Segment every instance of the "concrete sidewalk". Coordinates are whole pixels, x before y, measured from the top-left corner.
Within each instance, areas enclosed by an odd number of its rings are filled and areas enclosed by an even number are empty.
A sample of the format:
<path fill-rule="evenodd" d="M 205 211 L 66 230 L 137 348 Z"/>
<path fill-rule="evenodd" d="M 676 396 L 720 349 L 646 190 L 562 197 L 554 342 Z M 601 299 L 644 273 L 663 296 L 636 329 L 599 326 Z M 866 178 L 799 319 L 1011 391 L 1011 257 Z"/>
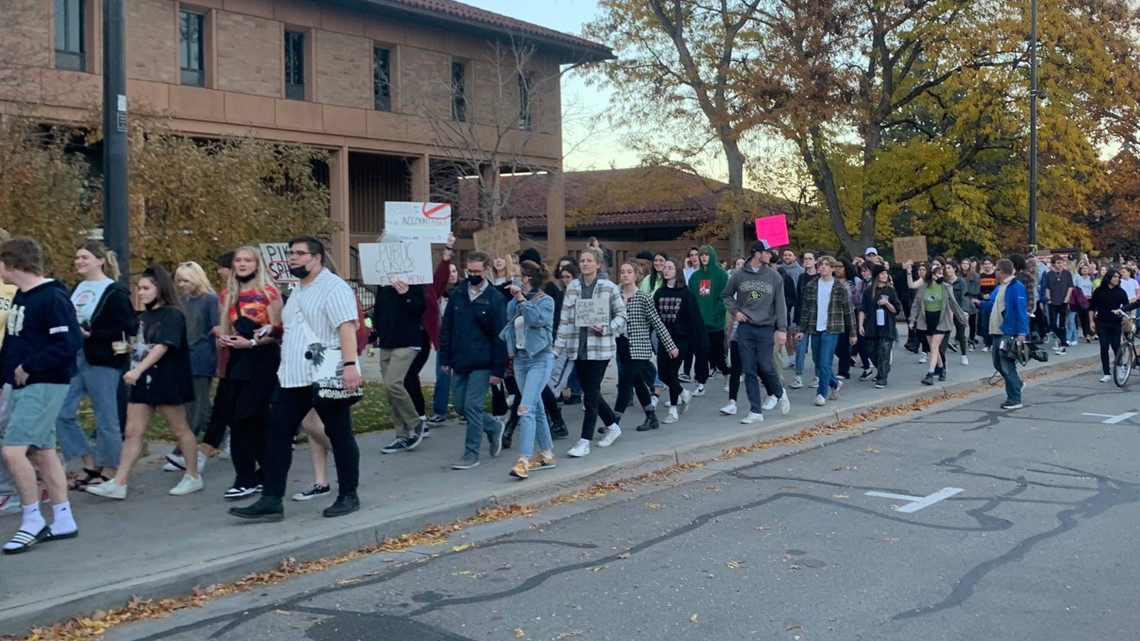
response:
<path fill-rule="evenodd" d="M 286 500 L 286 520 L 281 523 L 244 522 L 227 515 L 227 508 L 249 502 L 225 502 L 221 496 L 233 479 L 229 461 L 211 461 L 204 472 L 207 490 L 187 497 L 170 497 L 166 491 L 179 481 L 176 474 L 162 473 L 160 455 L 139 464 L 127 501 L 114 502 L 77 492 L 70 497 L 82 534 L 74 540 L 40 544 L 34 551 L 0 560 L 0 634 L 18 634 L 74 616 L 123 605 L 135 595 L 153 599 L 188 594 L 192 588 L 235 580 L 250 572 L 274 569 L 285 556 L 303 560 L 339 554 L 394 536 L 473 515 L 479 507 L 491 504 L 533 503 L 601 481 L 626 478 L 681 462 L 705 460 L 719 456 L 722 451 L 850 416 L 865 410 L 977 387 L 993 372 L 989 353 L 970 352 L 971 366 L 958 366 L 959 355 L 952 354 L 948 382 L 930 387 L 918 384 L 926 368 L 913 355 L 897 347 L 890 388 L 875 391 L 871 382 L 846 381 L 841 400 L 814 407 L 814 389 L 789 390 L 793 409 L 787 417 L 770 411 L 762 424 L 745 426 L 717 411 L 727 401 L 722 377 L 710 382 L 707 396 L 696 398 L 680 422 L 649 433 L 635 433 L 641 411 L 631 410 L 623 436 L 610 448 L 597 448 L 585 459 L 571 459 L 564 454 L 574 442 L 581 417 L 580 404 L 563 409 L 573 437 L 555 442 L 558 468 L 533 474 L 524 482 L 508 477 L 517 449 L 507 450 L 495 460 L 484 453 L 480 467 L 461 472 L 448 469 L 461 456 L 464 426 L 453 422 L 437 429 L 415 452 L 384 456 L 378 450 L 391 439 L 390 431 L 361 436 L 361 511 L 347 517 L 326 520 L 319 515 L 333 497 L 302 503 Z M 1027 373 L 1093 364 L 1097 346 L 1081 344 L 1045 364 L 1030 362 Z M 287 496 L 310 486 L 313 477 L 308 452 L 301 446 L 296 451 Z M 0 536 L 8 538 L 19 526 L 19 515 L 0 517 Z M 996 407 L 1004 396 L 990 395 L 978 401 Z M 614 381 L 610 377 L 603 388 L 612 400 Z M 1034 403 L 1034 384 L 1026 389 L 1026 403 Z M 784 369 L 785 382 L 791 382 L 793 371 Z M 805 383 L 812 378 L 810 358 Z M 164 454 L 166 446 L 151 449 Z"/>

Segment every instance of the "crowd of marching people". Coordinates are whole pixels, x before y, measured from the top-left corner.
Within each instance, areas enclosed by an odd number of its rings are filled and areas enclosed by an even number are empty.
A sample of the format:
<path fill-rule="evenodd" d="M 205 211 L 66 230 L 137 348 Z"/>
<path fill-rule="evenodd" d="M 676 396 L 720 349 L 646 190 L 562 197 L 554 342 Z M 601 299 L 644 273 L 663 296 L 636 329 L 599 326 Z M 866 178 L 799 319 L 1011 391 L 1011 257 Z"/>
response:
<path fill-rule="evenodd" d="M 1070 263 L 1069 256 L 941 259 L 902 264 L 895 274 L 873 246 L 852 260 L 756 242 L 730 266 L 711 245 L 692 247 L 684 258 L 646 250 L 622 263 L 593 239 L 581 253 L 548 264 L 534 248 L 501 257 L 473 251 L 458 265 L 452 236 L 429 284 L 397 282 L 378 288 L 369 319 L 352 288 L 340 277 L 322 240 L 304 235 L 289 241 L 289 272 L 298 282 L 287 292 L 273 283 L 259 249 L 241 246 L 216 258 L 220 293 L 199 263 L 183 262 L 172 271 L 152 264 L 128 288 L 120 284 L 117 257 L 98 241 L 77 248 L 73 289 L 44 274 L 44 255 L 37 241 L 22 236 L 0 244 L 2 349 L 0 512 L 21 512 L 21 526 L 2 551 L 17 554 L 40 543 L 78 536 L 67 492 L 81 491 L 110 500 L 128 499 L 132 472 L 145 452 L 144 434 L 154 414 L 162 415 L 176 444 L 163 468 L 182 475 L 169 492 L 176 497 L 204 490 L 203 469 L 227 458 L 234 471 L 223 499 L 258 498 L 229 512 L 243 519 L 279 521 L 296 437 L 308 435 L 315 477 L 310 487 L 290 497 L 297 502 L 334 494 L 325 469 L 330 452 L 336 469 L 336 499 L 322 514 L 333 518 L 358 510 L 359 455 L 350 407 L 364 393 L 359 354 L 375 349 L 395 434 L 380 453 L 396 455 L 417 449 L 454 412 L 465 427 L 463 450 L 451 468 L 465 471 L 513 446 L 518 451 L 509 476 L 520 479 L 557 465 L 556 440 L 569 439 L 565 454 L 574 459 L 614 444 L 626 430 L 651 431 L 682 421 L 694 398 L 710 394 L 718 376 L 729 399 L 718 412 L 748 426 L 762 422 L 767 411 L 791 412 L 790 391 L 805 388 L 807 356 L 812 356 L 814 405 L 836 401 L 853 379 L 886 389 L 900 342 L 927 367 L 921 385 L 947 380 L 953 359 L 967 366 L 972 353 L 986 351 L 1005 382 L 1007 411 L 1022 408 L 1022 387 L 1017 368 L 1027 344 L 1042 346 L 1051 333 L 1058 355 L 1077 343 L 1098 339 L 1104 378 L 1109 381 L 1109 352 L 1118 350 L 1129 313 L 1140 306 L 1135 264 Z M 617 365 L 617 390 L 611 404 L 601 391 L 610 364 Z M 428 399 L 420 375 L 435 353 L 435 387 Z M 85 398 L 94 417 L 93 440 L 76 419 Z M 569 422 L 562 410 L 580 402 L 582 415 Z M 42 501 L 51 504 L 50 524 L 41 510 Z M 792 370 L 786 387 L 780 370 Z M 636 401 L 633 421 L 624 417 Z"/>

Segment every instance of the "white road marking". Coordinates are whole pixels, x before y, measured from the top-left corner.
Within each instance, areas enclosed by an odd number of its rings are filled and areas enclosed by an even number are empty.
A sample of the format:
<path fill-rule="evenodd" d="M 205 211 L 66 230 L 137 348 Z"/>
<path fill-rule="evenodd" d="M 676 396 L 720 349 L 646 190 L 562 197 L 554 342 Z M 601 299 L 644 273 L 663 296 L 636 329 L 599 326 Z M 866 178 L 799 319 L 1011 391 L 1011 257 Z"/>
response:
<path fill-rule="evenodd" d="M 864 493 L 867 496 L 892 499 L 909 502 L 909 503 L 898 508 L 897 512 L 908 513 L 912 513 L 944 500 L 966 490 L 959 488 L 948 487 L 924 497 L 921 497 L 873 491 Z"/>
<path fill-rule="evenodd" d="M 1127 412 L 1119 415 L 1113 415 L 1094 413 L 1082 413 L 1082 415 L 1104 418 L 1106 419 L 1102 423 L 1111 425 L 1118 424 L 1139 414 L 1136 412 Z"/>

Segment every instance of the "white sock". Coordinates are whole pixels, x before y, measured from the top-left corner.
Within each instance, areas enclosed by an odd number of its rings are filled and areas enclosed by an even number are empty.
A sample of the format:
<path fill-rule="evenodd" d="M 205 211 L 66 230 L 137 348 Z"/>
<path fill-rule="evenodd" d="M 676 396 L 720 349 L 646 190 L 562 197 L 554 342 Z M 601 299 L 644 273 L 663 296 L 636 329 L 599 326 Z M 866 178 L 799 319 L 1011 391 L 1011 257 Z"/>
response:
<path fill-rule="evenodd" d="M 77 527 L 69 502 L 53 505 L 53 521 L 51 529 L 53 535 L 67 534 L 76 531 Z"/>
<path fill-rule="evenodd" d="M 33 534 L 38 533 L 47 525 L 41 513 L 38 502 L 31 505 L 22 505 L 23 515 L 23 519 L 20 529 Z"/>

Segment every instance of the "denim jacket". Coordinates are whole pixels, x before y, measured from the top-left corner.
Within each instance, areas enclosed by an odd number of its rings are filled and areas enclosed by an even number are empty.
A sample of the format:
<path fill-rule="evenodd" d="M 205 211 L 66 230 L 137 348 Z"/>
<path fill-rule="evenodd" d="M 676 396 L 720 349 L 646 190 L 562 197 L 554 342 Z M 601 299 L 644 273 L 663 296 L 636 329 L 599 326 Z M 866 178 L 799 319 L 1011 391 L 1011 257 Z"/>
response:
<path fill-rule="evenodd" d="M 532 357 L 550 348 L 553 340 L 554 299 L 539 291 L 532 291 L 526 295 L 527 299 L 523 303 L 512 297 L 507 306 L 507 317 L 508 321 L 499 336 L 506 344 L 508 355 L 515 357 L 519 350 L 516 344 L 516 317 L 521 318 L 523 330 L 525 334 L 525 356 Z"/>

